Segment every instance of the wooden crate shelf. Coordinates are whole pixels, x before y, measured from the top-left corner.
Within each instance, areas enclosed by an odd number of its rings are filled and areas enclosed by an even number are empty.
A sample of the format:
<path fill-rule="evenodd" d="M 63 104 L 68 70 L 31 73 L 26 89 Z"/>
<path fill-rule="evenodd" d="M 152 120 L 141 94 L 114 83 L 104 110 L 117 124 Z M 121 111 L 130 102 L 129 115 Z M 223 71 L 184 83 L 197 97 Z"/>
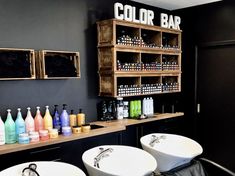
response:
<path fill-rule="evenodd" d="M 63 79 L 76 78 L 80 78 L 80 57 L 79 52 L 63 51 L 43 50 L 36 52 L 37 71 L 38 79 Z"/>
<path fill-rule="evenodd" d="M 35 51 L 32 49 L 28 49 L 8 48 L 0 48 L 0 80 L 17 80 L 34 79 L 36 78 L 35 67 Z"/>
<path fill-rule="evenodd" d="M 98 70 L 100 82 L 100 96 L 109 96 L 114 97 L 123 96 L 144 95 L 148 94 L 143 91 L 143 86 L 150 85 L 153 91 L 148 91 L 149 94 L 180 92 L 181 90 L 181 35 L 182 31 L 178 30 L 164 28 L 156 26 L 152 26 L 123 21 L 124 20 L 109 19 L 111 20 L 105 20 L 97 23 L 98 39 Z M 132 88 L 136 89 L 138 93 L 120 94 L 120 86 L 126 88 L 130 93 Z M 155 80 L 155 84 L 151 82 Z"/>

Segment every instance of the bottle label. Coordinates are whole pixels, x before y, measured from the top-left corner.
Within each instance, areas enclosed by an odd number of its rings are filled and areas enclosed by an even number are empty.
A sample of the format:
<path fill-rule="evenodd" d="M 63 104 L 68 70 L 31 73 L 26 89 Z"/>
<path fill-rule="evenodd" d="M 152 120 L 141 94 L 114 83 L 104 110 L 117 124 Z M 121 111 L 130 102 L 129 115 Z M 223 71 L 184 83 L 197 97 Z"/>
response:
<path fill-rule="evenodd" d="M 6 138 L 11 141 L 14 140 L 15 140 L 16 135 L 14 130 L 8 130 L 10 131 L 6 131 Z"/>
<path fill-rule="evenodd" d="M 0 143 L 4 143 L 5 141 L 5 134 L 1 132 L 0 133 Z"/>
<path fill-rule="evenodd" d="M 125 118 L 129 117 L 128 109 L 124 109 L 126 110 L 123 110 L 123 117 Z"/>
<path fill-rule="evenodd" d="M 123 117 L 123 107 L 118 107 L 117 110 L 117 119 L 122 119 Z"/>
<path fill-rule="evenodd" d="M 24 133 L 25 131 L 25 126 L 23 125 L 19 125 L 17 130 L 17 134 Z"/>

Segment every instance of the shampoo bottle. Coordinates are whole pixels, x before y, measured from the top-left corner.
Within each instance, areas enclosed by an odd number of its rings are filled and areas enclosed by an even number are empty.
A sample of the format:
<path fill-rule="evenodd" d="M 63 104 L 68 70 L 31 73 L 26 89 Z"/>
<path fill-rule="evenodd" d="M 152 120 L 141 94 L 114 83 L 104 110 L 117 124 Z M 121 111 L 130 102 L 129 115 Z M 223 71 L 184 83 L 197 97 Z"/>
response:
<path fill-rule="evenodd" d="M 27 110 L 27 115 L 25 119 L 26 131 L 26 132 L 30 132 L 35 131 L 35 126 L 33 117 L 32 117 L 30 109 L 32 108 L 29 107 L 27 108 L 28 112 Z"/>
<path fill-rule="evenodd" d="M 149 97 L 147 97 L 146 102 L 146 107 L 145 105 L 146 111 L 146 115 L 149 116 L 150 112 L 149 114 L 150 110 L 150 105 L 149 100 L 150 102 Z"/>
<path fill-rule="evenodd" d="M 147 115 L 146 110 L 147 109 L 146 106 L 146 99 L 145 97 L 142 101 L 142 113 L 146 115 Z"/>
<path fill-rule="evenodd" d="M 17 117 L 15 122 L 16 128 L 16 139 L 18 142 L 19 134 L 24 133 L 25 133 L 26 129 L 25 122 L 23 118 L 22 119 L 21 109 L 20 108 L 16 109 L 18 110 Z"/>
<path fill-rule="evenodd" d="M 61 133 L 61 125 L 60 116 L 58 111 L 58 107 L 57 109 L 58 105 L 54 105 L 53 121 L 53 123 L 54 129 L 55 127 L 58 131 L 58 133 Z"/>
<path fill-rule="evenodd" d="M 36 115 L 34 119 L 35 127 L 35 131 L 38 131 L 39 133 L 39 131 L 44 129 L 43 119 L 40 112 L 40 107 L 36 107 L 37 109 Z"/>
<path fill-rule="evenodd" d="M 85 115 L 82 111 L 82 109 L 79 109 L 79 113 L 77 114 L 77 118 L 78 126 L 84 125 L 85 123 Z"/>
<path fill-rule="evenodd" d="M 70 123 L 69 116 L 66 110 L 66 106 L 68 105 L 64 104 L 63 105 L 63 110 L 60 116 L 61 124 L 62 127 L 67 127 L 71 125 L 68 123 Z"/>
<path fill-rule="evenodd" d="M 149 111 L 150 115 L 154 115 L 154 104 L 153 99 L 154 98 L 150 97 L 149 104 Z"/>
<path fill-rule="evenodd" d="M 72 109 L 69 117 L 70 119 L 70 125 L 71 127 L 76 126 L 77 126 L 77 122 L 76 115 L 75 115 L 73 110 Z"/>
<path fill-rule="evenodd" d="M 0 145 L 6 144 L 5 143 L 5 127 L 3 122 L 1 118 L 1 115 L 0 117 Z"/>
<path fill-rule="evenodd" d="M 15 123 L 12 118 L 11 111 L 9 108 L 7 111 L 8 112 L 6 121 L 5 122 L 5 140 L 6 144 L 8 144 L 15 143 L 16 141 L 16 134 L 15 127 Z"/>
<path fill-rule="evenodd" d="M 141 100 L 137 100 L 137 117 L 138 117 L 142 114 L 141 105 Z"/>
<path fill-rule="evenodd" d="M 44 117 L 44 128 L 47 130 L 49 130 L 53 128 L 53 124 L 52 117 L 49 110 L 49 106 L 46 106 L 46 111 Z"/>
<path fill-rule="evenodd" d="M 135 106 L 134 108 L 134 101 L 132 101 L 134 100 L 130 101 L 130 117 L 133 118 L 135 117 L 134 110 Z"/>

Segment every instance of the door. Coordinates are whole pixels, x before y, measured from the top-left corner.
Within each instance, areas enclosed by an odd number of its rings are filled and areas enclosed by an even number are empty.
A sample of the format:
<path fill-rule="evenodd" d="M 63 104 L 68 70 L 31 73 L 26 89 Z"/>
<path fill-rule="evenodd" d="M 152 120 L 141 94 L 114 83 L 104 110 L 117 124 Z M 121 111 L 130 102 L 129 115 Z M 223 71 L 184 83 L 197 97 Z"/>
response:
<path fill-rule="evenodd" d="M 204 150 L 204 154 L 210 159 L 234 171 L 235 171 L 235 100 L 235 42 L 223 42 L 217 43 L 197 47 L 196 63 L 197 71 L 197 102 L 200 106 L 197 116 L 197 130 L 199 138 Z"/>

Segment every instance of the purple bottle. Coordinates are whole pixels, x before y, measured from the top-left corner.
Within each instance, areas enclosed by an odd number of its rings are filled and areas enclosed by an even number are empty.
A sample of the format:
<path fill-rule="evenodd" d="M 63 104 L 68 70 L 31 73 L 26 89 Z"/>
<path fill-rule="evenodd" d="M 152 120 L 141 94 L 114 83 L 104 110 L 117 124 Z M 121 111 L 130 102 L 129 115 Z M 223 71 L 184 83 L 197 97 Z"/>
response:
<path fill-rule="evenodd" d="M 70 122 L 68 112 L 67 114 L 66 107 L 68 105 L 64 104 L 63 105 L 63 110 L 60 116 L 61 126 L 62 127 L 66 127 L 70 126 Z"/>

